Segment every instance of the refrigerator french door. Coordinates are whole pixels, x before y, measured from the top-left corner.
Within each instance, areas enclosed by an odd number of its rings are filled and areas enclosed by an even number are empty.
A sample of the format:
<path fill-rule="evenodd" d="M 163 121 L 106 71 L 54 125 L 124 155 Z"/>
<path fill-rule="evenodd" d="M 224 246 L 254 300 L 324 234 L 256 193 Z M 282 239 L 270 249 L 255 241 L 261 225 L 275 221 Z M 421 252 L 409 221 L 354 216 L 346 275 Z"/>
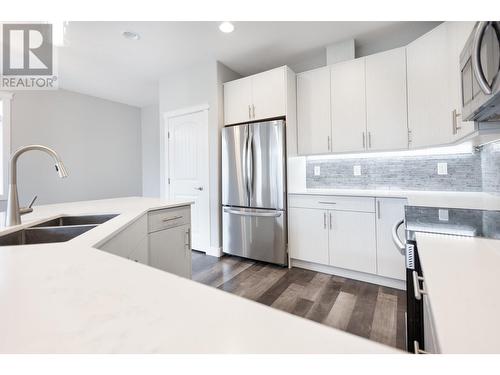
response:
<path fill-rule="evenodd" d="M 222 208 L 223 230 L 223 252 L 244 257 L 283 265 L 287 265 L 286 188 L 285 141 L 285 123 L 282 119 L 264 122 L 238 125 L 227 127 L 222 130 Z"/>

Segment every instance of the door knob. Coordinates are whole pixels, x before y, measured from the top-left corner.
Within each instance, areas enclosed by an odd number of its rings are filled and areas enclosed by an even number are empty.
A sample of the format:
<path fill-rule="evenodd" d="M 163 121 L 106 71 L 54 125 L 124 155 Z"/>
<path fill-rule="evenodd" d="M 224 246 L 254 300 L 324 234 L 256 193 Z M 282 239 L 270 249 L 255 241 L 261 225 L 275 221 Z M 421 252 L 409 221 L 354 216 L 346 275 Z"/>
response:
<path fill-rule="evenodd" d="M 195 187 L 194 189 L 196 190 L 203 191 L 203 187 L 201 186 L 199 187 Z"/>

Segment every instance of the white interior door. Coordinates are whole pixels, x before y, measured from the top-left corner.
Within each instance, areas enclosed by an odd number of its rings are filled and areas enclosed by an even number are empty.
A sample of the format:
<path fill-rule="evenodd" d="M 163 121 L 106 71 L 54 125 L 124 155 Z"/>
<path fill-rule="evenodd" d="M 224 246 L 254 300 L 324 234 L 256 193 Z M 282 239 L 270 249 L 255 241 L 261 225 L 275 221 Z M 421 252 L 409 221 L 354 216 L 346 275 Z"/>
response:
<path fill-rule="evenodd" d="M 192 249 L 206 251 L 210 246 L 210 214 L 209 191 L 209 163 L 208 140 L 208 109 L 204 110 L 170 117 L 167 114 L 168 137 L 168 186 L 170 199 L 178 199 L 194 201 L 191 211 Z"/>

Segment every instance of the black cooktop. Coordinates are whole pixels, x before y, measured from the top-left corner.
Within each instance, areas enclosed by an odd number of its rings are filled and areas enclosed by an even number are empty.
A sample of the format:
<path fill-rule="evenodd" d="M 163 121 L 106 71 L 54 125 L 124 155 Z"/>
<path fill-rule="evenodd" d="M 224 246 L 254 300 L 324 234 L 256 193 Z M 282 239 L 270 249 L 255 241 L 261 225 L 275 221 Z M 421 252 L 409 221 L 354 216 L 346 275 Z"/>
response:
<path fill-rule="evenodd" d="M 500 211 L 487 210 L 465 209 L 413 206 L 412 206 L 405 206 L 405 223 L 407 231 L 446 234 L 471 237 L 481 237 L 495 239 L 500 239 Z"/>

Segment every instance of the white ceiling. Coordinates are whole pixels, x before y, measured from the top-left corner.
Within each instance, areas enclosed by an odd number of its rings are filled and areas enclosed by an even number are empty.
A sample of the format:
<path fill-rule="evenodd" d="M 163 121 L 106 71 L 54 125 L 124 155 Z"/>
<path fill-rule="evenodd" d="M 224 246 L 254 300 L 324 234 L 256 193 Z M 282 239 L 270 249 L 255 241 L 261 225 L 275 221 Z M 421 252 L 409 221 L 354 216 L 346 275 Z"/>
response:
<path fill-rule="evenodd" d="M 210 60 L 218 60 L 242 75 L 247 75 L 285 64 L 289 65 L 298 70 L 308 69 L 312 65 L 324 65 L 324 45 L 351 38 L 356 38 L 357 55 L 363 55 L 403 45 L 436 26 L 438 22 L 235 22 L 235 32 L 223 35 L 218 29 L 218 22 L 69 22 L 65 36 L 66 46 L 58 49 L 60 87 L 79 92 L 140 107 L 157 102 L 157 83 L 160 77 L 197 63 Z M 127 40 L 120 35 L 127 29 L 139 33 L 141 37 L 138 41 Z"/>

